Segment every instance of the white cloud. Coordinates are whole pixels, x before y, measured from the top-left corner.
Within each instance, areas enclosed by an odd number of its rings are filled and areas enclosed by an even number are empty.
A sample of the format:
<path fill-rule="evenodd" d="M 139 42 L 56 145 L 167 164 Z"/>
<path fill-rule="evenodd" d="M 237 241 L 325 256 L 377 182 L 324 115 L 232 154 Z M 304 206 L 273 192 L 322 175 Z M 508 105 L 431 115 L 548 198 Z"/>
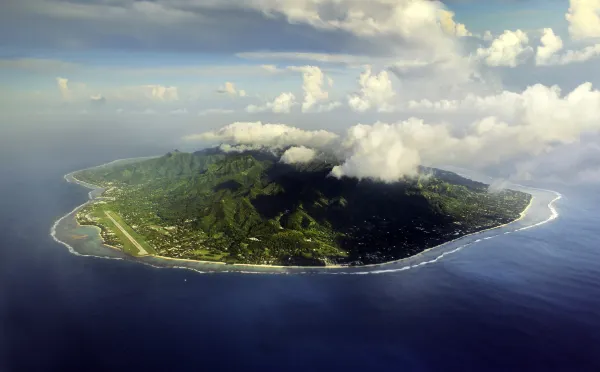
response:
<path fill-rule="evenodd" d="M 267 102 L 267 103 L 261 106 L 254 105 L 250 105 L 246 107 L 246 111 L 250 113 L 255 113 L 269 111 L 276 113 L 290 113 L 291 109 L 296 103 L 294 94 L 289 92 L 285 93 L 282 93 L 271 102 Z"/>
<path fill-rule="evenodd" d="M 585 83 L 564 96 L 557 86 L 549 87 L 537 84 L 520 93 L 505 92 L 496 96 L 469 99 L 469 104 L 480 116 L 468 126 L 455 127 L 446 122 L 431 123 L 415 118 L 393 123 L 378 122 L 372 125 L 359 124 L 350 128 L 341 140 L 335 133 L 324 131 L 308 131 L 280 124 L 244 123 L 234 123 L 218 130 L 187 137 L 191 139 L 246 145 L 282 148 L 289 146 L 302 146 L 335 154 L 342 164 L 334 168 L 332 174 L 337 177 L 346 176 L 377 179 L 388 182 L 416 174 L 418 165 L 433 165 L 447 164 L 477 168 L 484 168 L 501 164 L 511 164 L 521 159 L 547 153 L 563 145 L 577 143 L 584 134 L 595 133 L 600 134 L 600 91 L 592 89 L 591 83 Z M 502 112 L 505 107 L 511 108 L 506 112 Z"/>
<path fill-rule="evenodd" d="M 348 104 L 354 111 L 363 112 L 373 108 L 379 111 L 389 111 L 391 108 L 390 102 L 395 97 L 395 93 L 392 87 L 392 83 L 388 75 L 388 72 L 384 70 L 377 75 L 373 75 L 370 66 L 367 66 L 364 72 L 360 75 L 359 80 L 360 89 L 359 92 L 348 97 Z"/>
<path fill-rule="evenodd" d="M 486 64 L 490 66 L 504 66 L 515 67 L 522 62 L 526 56 L 534 50 L 528 45 L 529 39 L 526 33 L 520 30 L 514 31 L 506 30 L 504 33 L 494 40 L 488 48 L 478 48 L 476 52 L 476 57 L 483 59 Z"/>
<path fill-rule="evenodd" d="M 304 146 L 312 148 L 324 148 L 337 140 L 339 136 L 333 133 L 323 130 L 309 131 L 281 124 L 264 124 L 261 122 L 236 122 L 219 129 L 185 137 L 188 140 L 195 140 L 224 143 L 238 145 L 253 145 L 277 148 L 282 148 L 290 146 Z"/>
<path fill-rule="evenodd" d="M 473 36 L 471 32 L 467 30 L 466 26 L 460 23 L 456 23 L 454 20 L 455 13 L 454 12 L 442 9 L 440 12 L 440 23 L 443 29 L 447 34 L 458 37 Z"/>
<path fill-rule="evenodd" d="M 240 6 L 255 8 L 268 16 L 282 14 L 290 24 L 304 23 L 318 29 L 333 30 L 341 30 L 362 37 L 371 37 L 379 35 L 392 35 L 411 40 L 431 43 L 436 36 L 443 34 L 439 21 L 443 7 L 439 2 L 404 0 L 375 0 L 366 2 L 362 1 L 346 0 L 252 0 L 241 3 L 234 2 Z"/>
<path fill-rule="evenodd" d="M 412 118 L 402 122 L 390 124 L 358 125 L 351 128 L 342 143 L 344 163 L 333 171 L 335 176 L 345 175 L 362 178 L 375 178 L 389 182 L 405 175 L 414 175 L 417 165 L 449 164 L 467 166 L 471 168 L 481 168 L 509 162 L 523 156 L 535 156 L 552 150 L 562 144 L 577 143 L 583 133 L 600 132 L 600 91 L 592 90 L 591 84 L 585 83 L 563 97 L 559 87 L 532 86 L 521 95 L 520 106 L 504 119 L 493 116 L 486 116 L 476 121 L 460 134 L 456 134 L 449 124 L 428 124 L 419 119 Z M 478 103 L 499 107 L 507 103 L 505 96 L 498 96 L 495 100 L 483 100 Z"/>
<path fill-rule="evenodd" d="M 567 65 L 573 63 L 580 63 L 585 62 L 592 59 L 600 56 L 600 44 L 590 45 L 579 50 L 568 50 L 561 54 L 552 56 L 549 60 L 545 61 L 544 65 Z"/>
<path fill-rule="evenodd" d="M 551 28 L 545 28 L 543 31 L 543 35 L 540 40 L 541 44 L 537 49 L 536 60 L 536 65 L 546 65 L 555 54 L 557 52 L 563 48 L 563 42 L 560 36 L 555 35 Z"/>
<path fill-rule="evenodd" d="M 569 31 L 572 38 L 577 40 L 591 38 L 600 38 L 600 0 L 570 0 L 570 7 L 566 16 L 566 18 L 569 23 Z"/>
<path fill-rule="evenodd" d="M 102 105 L 106 103 L 106 99 L 103 95 L 99 94 L 94 94 L 96 95 L 91 95 L 90 98 L 91 103 L 95 105 Z"/>
<path fill-rule="evenodd" d="M 286 150 L 281 157 L 280 161 L 287 164 L 306 163 L 310 162 L 316 158 L 317 152 L 313 149 L 302 146 L 292 147 Z"/>
<path fill-rule="evenodd" d="M 218 93 L 223 93 L 235 96 L 236 94 L 237 96 L 237 92 L 234 84 L 230 82 L 226 82 L 224 86 L 224 87 L 219 88 Z"/>
<path fill-rule="evenodd" d="M 68 85 L 69 79 L 65 78 L 57 77 L 56 80 L 62 99 L 66 101 L 70 100 L 71 96 L 70 91 Z"/>
<path fill-rule="evenodd" d="M 278 70 L 277 66 L 270 64 L 268 65 L 261 65 L 261 68 L 266 71 L 272 73 L 278 72 Z"/>
<path fill-rule="evenodd" d="M 302 61 L 320 63 L 329 63 L 356 66 L 360 66 L 371 63 L 377 58 L 372 56 L 328 53 L 291 52 L 242 52 L 235 55 L 241 58 L 250 59 L 283 60 Z M 261 65 L 267 70 L 274 72 L 278 70 L 276 66 L 272 65 Z"/>
<path fill-rule="evenodd" d="M 173 86 L 151 85 L 145 85 L 140 88 L 142 88 L 147 98 L 154 100 L 161 101 L 176 101 L 179 99 L 178 94 L 178 88 Z"/>
<path fill-rule="evenodd" d="M 338 101 L 333 101 L 335 102 L 331 102 L 321 105 L 319 105 L 316 110 L 316 111 L 320 113 L 333 111 L 334 110 L 342 106 L 342 103 Z"/>
<path fill-rule="evenodd" d="M 266 149 L 265 148 L 264 146 L 256 145 L 238 145 L 222 144 L 218 146 L 220 150 L 226 153 L 239 153 L 247 151 L 254 151 Z"/>
<path fill-rule="evenodd" d="M 328 100 L 328 92 L 323 90 L 325 76 L 319 67 L 313 66 L 307 66 L 295 67 L 290 67 L 290 70 L 302 72 L 303 78 L 303 82 L 304 100 L 302 104 L 302 112 L 308 112 L 316 103 Z"/>
<path fill-rule="evenodd" d="M 239 96 L 240 97 L 245 97 L 246 95 L 246 91 L 244 90 L 238 90 L 233 82 L 225 82 L 224 86 L 220 87 L 217 91 L 219 93 L 226 94 L 233 97 Z"/>
<path fill-rule="evenodd" d="M 377 123 L 373 125 L 357 125 L 350 128 L 347 133 L 342 145 L 345 153 L 343 163 L 333 168 L 332 175 L 338 178 L 344 176 L 360 178 L 370 178 L 388 182 L 398 181 L 401 177 L 415 175 L 417 171 L 417 167 L 421 162 L 418 150 L 405 143 L 406 138 L 401 127 L 405 126 L 421 125 L 416 120 L 396 125 L 392 125 L 381 123 Z M 431 137 L 426 140 L 431 141 L 436 138 Z"/>
<path fill-rule="evenodd" d="M 207 109 L 198 112 L 198 116 L 216 115 L 223 114 L 229 114 L 234 113 L 234 110 L 226 109 Z"/>

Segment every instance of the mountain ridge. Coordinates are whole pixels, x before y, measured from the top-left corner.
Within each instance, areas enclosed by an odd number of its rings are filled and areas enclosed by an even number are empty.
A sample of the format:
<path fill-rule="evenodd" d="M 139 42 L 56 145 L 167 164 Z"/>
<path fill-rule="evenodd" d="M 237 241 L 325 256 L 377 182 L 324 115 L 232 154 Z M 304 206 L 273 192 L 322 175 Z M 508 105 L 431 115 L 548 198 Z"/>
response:
<path fill-rule="evenodd" d="M 356 265 L 384 262 L 406 257 L 430 247 L 469 233 L 500 225 L 516 219 L 529 203 L 531 195 L 511 190 L 489 193 L 485 184 L 469 180 L 451 172 L 422 167 L 420 172 L 428 175 L 391 183 L 345 177 L 338 179 L 329 174 L 336 164 L 318 161 L 299 165 L 281 164 L 278 154 L 262 151 L 231 153 L 210 149 L 193 153 L 171 152 L 161 157 L 118 167 L 87 170 L 77 173 L 77 179 L 107 188 L 106 196 L 115 200 L 90 206 L 88 214 L 94 216 L 107 209 L 117 213 L 151 246 L 156 254 L 171 257 L 241 263 L 292 265 L 322 265 L 334 263 Z M 94 223 L 81 219 L 80 223 Z"/>

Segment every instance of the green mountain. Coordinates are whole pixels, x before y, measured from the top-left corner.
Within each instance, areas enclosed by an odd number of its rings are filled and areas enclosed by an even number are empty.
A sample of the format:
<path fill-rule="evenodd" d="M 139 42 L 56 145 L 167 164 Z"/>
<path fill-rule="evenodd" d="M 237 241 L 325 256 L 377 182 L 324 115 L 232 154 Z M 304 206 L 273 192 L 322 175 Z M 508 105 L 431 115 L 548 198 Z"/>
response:
<path fill-rule="evenodd" d="M 95 221 L 81 217 L 80 222 L 101 225 L 106 239 L 112 236 L 115 244 L 119 244 L 118 234 L 109 234 L 116 227 L 101 218 L 108 211 L 119 216 L 123 222 L 152 253 L 170 257 L 243 263 L 291 265 L 360 264 L 378 263 L 407 257 L 428 248 L 463 235 L 509 222 L 519 217 L 530 201 L 530 195 L 512 190 L 490 193 L 486 185 L 463 178 L 453 173 L 429 168 L 421 168 L 422 177 L 391 184 L 351 178 L 338 179 L 328 175 L 335 164 L 325 162 L 291 165 L 280 163 L 277 155 L 265 152 L 225 153 L 211 149 L 194 153 L 171 152 L 162 157 L 125 165 L 87 170 L 74 174 L 80 180 L 105 187 L 104 200 L 89 207 L 81 216 L 96 216 Z M 131 245 L 120 241 L 121 246 Z"/>

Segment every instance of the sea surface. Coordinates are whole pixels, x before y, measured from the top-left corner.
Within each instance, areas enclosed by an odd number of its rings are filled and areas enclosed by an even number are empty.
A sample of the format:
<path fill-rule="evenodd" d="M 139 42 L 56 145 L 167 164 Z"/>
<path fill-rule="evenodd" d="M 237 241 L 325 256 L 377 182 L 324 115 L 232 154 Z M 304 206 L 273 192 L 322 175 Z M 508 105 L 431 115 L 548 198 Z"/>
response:
<path fill-rule="evenodd" d="M 0 143 L 0 366 L 0 371 L 209 371 L 213 370 L 340 371 L 600 371 L 600 193 L 599 188 L 533 185 L 558 191 L 563 197 L 554 204 L 559 218 L 538 226 L 474 243 L 432 263 L 403 270 L 363 275 L 200 273 L 186 269 L 156 268 L 131 261 L 77 256 L 51 238 L 50 229 L 56 220 L 87 200 L 89 190 L 63 180 L 66 173 L 120 158 L 158 154 L 170 150 L 149 144 L 132 146 L 124 139 L 106 144 L 92 139 L 76 141 L 56 135 L 34 145 L 16 141 Z"/>

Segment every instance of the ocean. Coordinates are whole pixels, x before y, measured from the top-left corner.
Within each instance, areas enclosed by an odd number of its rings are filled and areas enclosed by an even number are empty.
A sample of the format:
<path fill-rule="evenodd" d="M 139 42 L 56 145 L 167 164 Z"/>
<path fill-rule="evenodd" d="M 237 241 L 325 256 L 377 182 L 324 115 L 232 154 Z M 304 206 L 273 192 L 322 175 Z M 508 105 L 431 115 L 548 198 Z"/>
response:
<path fill-rule="evenodd" d="M 125 139 L 108 144 L 91 140 L 76 141 L 56 135 L 32 146 L 19 141 L 5 142 L 0 149 L 0 371 L 177 371 L 246 370 L 309 371 L 327 370 L 476 371 L 600 371 L 600 211 L 600 192 L 597 188 L 536 185 L 557 190 L 564 196 L 554 205 L 560 217 L 543 225 L 478 242 L 434 262 L 406 270 L 359 275 L 203 273 L 182 269 L 156 268 L 131 261 L 75 256 L 49 236 L 50 228 L 56 220 L 87 200 L 88 189 L 64 181 L 63 174 L 120 158 L 158 154 L 170 150 L 149 144 L 131 147 Z"/>

